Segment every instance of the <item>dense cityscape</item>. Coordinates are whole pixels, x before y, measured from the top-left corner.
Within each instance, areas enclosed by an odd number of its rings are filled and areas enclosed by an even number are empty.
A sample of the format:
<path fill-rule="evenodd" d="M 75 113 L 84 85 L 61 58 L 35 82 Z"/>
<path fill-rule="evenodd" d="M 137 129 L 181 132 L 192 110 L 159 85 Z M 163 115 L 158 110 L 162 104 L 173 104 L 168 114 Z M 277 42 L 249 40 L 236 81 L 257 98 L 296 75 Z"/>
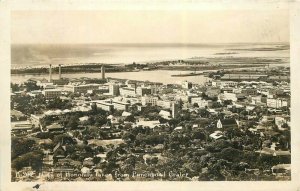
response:
<path fill-rule="evenodd" d="M 222 69 L 200 73 L 192 72 L 185 75 L 205 75 L 209 80 L 203 84 L 192 83 L 186 80 L 180 83 L 168 84 L 146 81 L 131 80 L 106 77 L 105 65 L 101 65 L 101 71 L 98 78 L 89 78 L 88 72 L 85 78 L 64 78 L 62 65 L 54 66 L 49 65 L 49 79 L 32 78 L 23 83 L 11 83 L 11 155 L 12 181 L 150 181 L 154 180 L 171 181 L 214 181 L 291 180 L 290 107 L 290 68 L 282 66 L 269 66 L 222 70 Z M 131 67 L 137 72 L 150 69 L 134 63 Z M 58 74 L 58 78 L 52 77 L 55 70 Z"/>

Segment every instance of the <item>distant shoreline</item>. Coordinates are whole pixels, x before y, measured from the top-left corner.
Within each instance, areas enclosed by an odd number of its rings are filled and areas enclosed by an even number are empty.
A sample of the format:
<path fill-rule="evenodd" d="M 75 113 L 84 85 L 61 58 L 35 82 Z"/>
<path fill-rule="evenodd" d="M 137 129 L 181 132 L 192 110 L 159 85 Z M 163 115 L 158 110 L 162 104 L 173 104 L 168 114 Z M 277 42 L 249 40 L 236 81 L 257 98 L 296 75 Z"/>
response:
<path fill-rule="evenodd" d="M 105 73 L 124 72 L 133 72 L 155 70 L 176 70 L 187 71 L 191 70 L 195 71 L 212 70 L 218 70 L 236 68 L 243 68 L 260 67 L 264 66 L 273 65 L 287 64 L 290 62 L 285 59 L 281 58 L 273 58 L 273 59 L 261 57 L 236 57 L 226 56 L 228 57 L 199 58 L 195 59 L 171 60 L 164 60 L 153 62 L 143 62 L 128 64 L 110 64 L 100 63 L 62 64 L 62 73 L 94 73 L 101 72 L 102 66 L 105 66 Z M 49 73 L 49 66 L 42 66 L 34 67 L 12 68 L 11 71 L 11 75 L 18 74 L 45 74 Z M 58 65 L 52 65 L 52 72 L 57 73 L 59 69 Z"/>

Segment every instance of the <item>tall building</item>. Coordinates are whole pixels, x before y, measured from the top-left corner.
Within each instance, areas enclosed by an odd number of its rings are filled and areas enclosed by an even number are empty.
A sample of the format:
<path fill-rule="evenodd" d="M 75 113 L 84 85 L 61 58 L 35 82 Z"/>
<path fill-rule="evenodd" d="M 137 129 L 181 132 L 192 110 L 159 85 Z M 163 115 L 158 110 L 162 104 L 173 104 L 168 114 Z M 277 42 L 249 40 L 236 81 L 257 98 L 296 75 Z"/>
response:
<path fill-rule="evenodd" d="M 172 106 L 172 110 L 171 108 L 172 112 L 172 118 L 175 118 L 179 112 L 180 108 L 178 103 L 173 103 Z"/>
<path fill-rule="evenodd" d="M 118 96 L 119 94 L 119 85 L 115 84 L 110 84 L 109 87 L 109 93 L 114 96 Z"/>
<path fill-rule="evenodd" d="M 101 73 L 102 79 L 105 79 L 105 66 L 103 64 L 101 68 Z"/>

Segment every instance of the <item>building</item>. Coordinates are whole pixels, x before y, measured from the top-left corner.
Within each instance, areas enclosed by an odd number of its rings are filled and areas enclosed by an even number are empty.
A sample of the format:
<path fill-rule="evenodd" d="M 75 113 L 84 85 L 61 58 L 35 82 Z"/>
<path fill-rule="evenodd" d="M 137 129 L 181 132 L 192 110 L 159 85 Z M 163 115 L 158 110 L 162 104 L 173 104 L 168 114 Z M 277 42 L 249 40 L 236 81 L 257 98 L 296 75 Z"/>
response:
<path fill-rule="evenodd" d="M 110 84 L 109 87 L 109 94 L 114 96 L 118 96 L 120 94 L 119 89 L 119 85 L 115 84 Z"/>
<path fill-rule="evenodd" d="M 232 128 L 236 128 L 238 127 L 238 123 L 237 120 L 233 119 L 219 119 L 217 123 L 217 128 L 219 129 Z"/>
<path fill-rule="evenodd" d="M 191 103 L 192 105 L 196 103 L 201 108 L 207 107 L 211 107 L 213 102 L 211 101 L 213 100 L 205 100 L 201 98 L 203 97 L 194 97 L 196 98 L 191 98 Z"/>
<path fill-rule="evenodd" d="M 40 127 L 41 121 L 43 119 L 44 115 L 43 114 L 39 115 L 35 115 L 31 114 L 30 119 L 31 123 L 35 126 L 33 127 Z"/>
<path fill-rule="evenodd" d="M 95 103 L 97 107 L 98 108 L 99 108 L 106 111 L 112 111 L 113 109 L 113 104 L 107 102 L 100 100 L 102 101 L 98 100 L 100 101 L 93 101 L 93 103 Z"/>
<path fill-rule="evenodd" d="M 97 89 L 95 89 L 87 90 L 87 93 L 94 94 L 105 94 L 109 93 L 109 88 L 105 86 L 101 86 Z"/>
<path fill-rule="evenodd" d="M 61 125 L 57 123 L 53 123 L 53 124 L 46 126 L 46 128 L 41 128 L 41 131 L 53 132 L 56 131 L 63 131 L 64 129 L 65 128 Z"/>
<path fill-rule="evenodd" d="M 66 91 L 70 91 L 74 93 L 87 93 L 88 90 L 95 90 L 99 89 L 100 85 L 98 84 L 85 84 L 83 85 L 68 85 L 64 86 L 64 88 Z"/>
<path fill-rule="evenodd" d="M 259 96 L 255 96 L 251 97 L 252 104 L 257 104 L 261 103 L 262 97 L 260 94 Z"/>
<path fill-rule="evenodd" d="M 232 93 L 224 92 L 224 98 L 222 99 L 227 100 L 237 101 L 237 95 L 234 93 Z"/>
<path fill-rule="evenodd" d="M 43 91 L 43 93 L 45 97 L 45 99 L 53 99 L 61 96 L 61 90 L 57 89 L 47 89 Z"/>
<path fill-rule="evenodd" d="M 275 116 L 275 123 L 280 130 L 283 130 L 282 126 L 285 124 L 287 124 L 287 119 L 286 118 L 288 117 L 279 116 Z"/>
<path fill-rule="evenodd" d="M 128 109 L 130 105 L 129 103 L 124 102 L 112 101 L 112 106 L 113 104 L 114 109 L 119 110 L 121 110 L 128 111 Z"/>
<path fill-rule="evenodd" d="M 217 140 L 223 138 L 223 133 L 220 131 L 215 131 L 215 132 L 209 135 L 209 137 L 215 140 Z"/>
<path fill-rule="evenodd" d="M 136 95 L 136 89 L 134 88 L 128 87 L 124 87 L 119 89 L 120 93 L 121 96 L 128 97 L 135 97 Z"/>
<path fill-rule="evenodd" d="M 222 91 L 218 88 L 210 87 L 206 90 L 205 94 L 209 97 L 218 97 L 218 96 L 221 92 Z"/>
<path fill-rule="evenodd" d="M 165 109 L 171 109 L 172 105 L 172 101 L 166 100 L 158 100 L 157 102 L 157 106 L 161 107 Z"/>
<path fill-rule="evenodd" d="M 33 97 L 37 97 L 35 96 L 42 94 L 42 91 L 40 90 L 34 90 L 30 92 L 27 94 Z"/>
<path fill-rule="evenodd" d="M 267 98 L 267 106 L 273 108 L 275 108 L 288 107 L 289 105 L 288 101 L 283 99 L 277 99 Z"/>
<path fill-rule="evenodd" d="M 237 81 L 252 80 L 250 81 L 261 80 L 266 80 L 268 76 L 269 75 L 253 74 L 225 74 L 222 78 L 221 76 L 221 80 Z"/>
<path fill-rule="evenodd" d="M 273 166 L 271 169 L 273 175 L 280 176 L 289 175 L 291 172 L 291 164 L 280 164 Z"/>
<path fill-rule="evenodd" d="M 15 133 L 24 133 L 22 132 L 26 133 L 28 131 L 32 130 L 33 126 L 30 121 L 18 121 L 16 122 L 11 122 L 11 131 Z"/>
<path fill-rule="evenodd" d="M 141 99 L 142 104 L 143 106 L 147 105 L 156 106 L 157 104 L 157 100 L 158 102 L 159 98 L 155 96 L 143 96 Z"/>
<path fill-rule="evenodd" d="M 166 119 L 170 119 L 171 117 L 171 113 L 169 111 L 161 110 L 159 113 L 160 116 Z"/>
<path fill-rule="evenodd" d="M 172 113 L 172 118 L 175 118 L 178 114 L 180 110 L 180 105 L 177 103 L 172 103 L 172 109 L 171 107 Z"/>
<path fill-rule="evenodd" d="M 234 87 L 239 84 L 237 83 L 239 82 L 231 81 L 225 81 L 215 80 L 217 81 L 212 81 L 212 86 L 215 87 L 219 87 L 223 86 L 221 87 L 226 87 L 231 86 L 229 87 Z"/>
<path fill-rule="evenodd" d="M 182 88 L 187 89 L 191 89 L 192 87 L 192 83 L 187 81 L 183 81 L 182 84 Z"/>
<path fill-rule="evenodd" d="M 252 95 L 252 96 L 257 94 L 257 89 L 253 88 L 244 88 L 246 89 L 242 89 L 241 92 L 242 94 L 251 95 Z"/>
<path fill-rule="evenodd" d="M 147 87 L 138 87 L 136 90 L 136 94 L 139 96 L 150 95 L 152 93 L 152 89 Z"/>

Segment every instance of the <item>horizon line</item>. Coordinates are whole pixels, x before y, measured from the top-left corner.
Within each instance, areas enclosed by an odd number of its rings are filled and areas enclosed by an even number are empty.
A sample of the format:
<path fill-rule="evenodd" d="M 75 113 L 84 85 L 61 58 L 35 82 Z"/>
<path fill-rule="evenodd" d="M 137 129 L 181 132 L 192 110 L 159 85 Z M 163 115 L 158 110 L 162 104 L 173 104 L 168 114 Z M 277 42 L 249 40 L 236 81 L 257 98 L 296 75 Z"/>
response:
<path fill-rule="evenodd" d="M 52 43 L 43 43 L 39 42 L 35 43 L 11 43 L 11 45 L 204 45 L 217 44 L 221 45 L 230 44 L 290 44 L 290 42 L 284 41 L 286 42 L 275 41 L 277 42 L 274 41 L 270 42 L 201 42 L 197 43 L 181 42 L 162 42 L 164 43 L 158 42 L 144 42 L 146 43 L 140 42 L 135 42 L 131 43 L 125 42 L 119 42 L 103 43 L 99 42 L 95 43 L 73 43 L 69 42 L 57 43 L 56 42 Z"/>

